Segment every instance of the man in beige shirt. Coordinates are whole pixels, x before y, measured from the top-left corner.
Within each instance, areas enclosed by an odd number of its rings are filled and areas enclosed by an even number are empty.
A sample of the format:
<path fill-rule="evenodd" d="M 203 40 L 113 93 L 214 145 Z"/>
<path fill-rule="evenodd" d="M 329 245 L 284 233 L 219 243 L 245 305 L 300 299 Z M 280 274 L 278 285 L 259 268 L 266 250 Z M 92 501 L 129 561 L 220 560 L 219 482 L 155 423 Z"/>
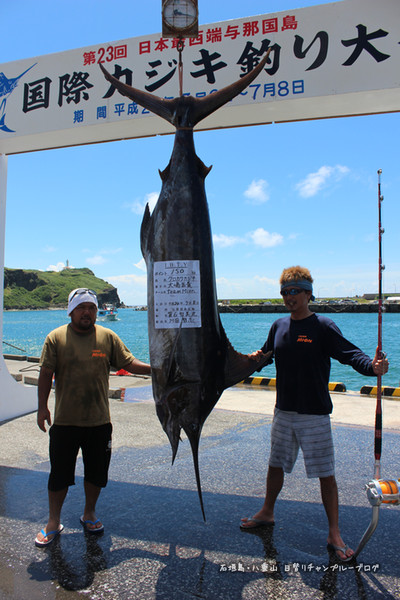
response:
<path fill-rule="evenodd" d="M 135 358 L 113 331 L 95 324 L 98 304 L 95 292 L 86 288 L 78 288 L 68 295 L 68 314 L 71 322 L 54 330 L 46 337 L 41 356 L 41 367 L 38 385 L 38 407 L 37 422 L 40 429 L 46 433 L 46 421 L 49 426 L 50 443 L 49 447 L 51 468 L 48 482 L 49 514 L 48 522 L 34 540 L 37 547 L 46 547 L 62 532 L 61 510 L 70 485 L 74 485 L 74 479 L 77 454 L 81 448 L 84 467 L 85 506 L 80 521 L 88 533 L 101 533 L 105 526 L 96 518 L 95 507 L 102 487 L 106 487 L 111 453 L 112 425 L 110 419 L 108 395 L 110 366 L 138 374 L 151 374 L 151 366 Z M 52 385 L 53 375 L 55 375 L 55 395 L 56 399 L 53 425 L 48 407 L 48 399 Z"/>

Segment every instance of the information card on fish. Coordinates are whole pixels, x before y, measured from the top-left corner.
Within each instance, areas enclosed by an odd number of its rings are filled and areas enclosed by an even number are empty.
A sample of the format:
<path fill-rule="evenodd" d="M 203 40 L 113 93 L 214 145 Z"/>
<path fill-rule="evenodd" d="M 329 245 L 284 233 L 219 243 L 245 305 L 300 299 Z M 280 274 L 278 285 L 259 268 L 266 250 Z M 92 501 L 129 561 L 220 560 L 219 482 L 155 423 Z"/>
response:
<path fill-rule="evenodd" d="M 200 269 L 200 264 L 198 260 L 180 261 L 160 261 L 154 262 L 154 306 L 155 328 L 201 328 Z"/>

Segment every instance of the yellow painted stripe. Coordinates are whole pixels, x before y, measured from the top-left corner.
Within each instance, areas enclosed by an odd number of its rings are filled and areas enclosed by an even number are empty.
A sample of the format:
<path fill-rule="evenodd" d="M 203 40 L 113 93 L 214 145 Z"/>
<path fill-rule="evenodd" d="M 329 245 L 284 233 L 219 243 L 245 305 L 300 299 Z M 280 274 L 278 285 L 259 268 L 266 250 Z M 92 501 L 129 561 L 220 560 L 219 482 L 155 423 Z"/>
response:
<path fill-rule="evenodd" d="M 381 391 L 382 395 L 382 396 L 389 397 L 400 397 L 400 388 L 386 387 L 382 387 Z M 360 394 L 367 395 L 371 395 L 376 396 L 377 394 L 377 386 L 363 386 L 360 391 Z"/>
<path fill-rule="evenodd" d="M 256 377 L 249 377 L 242 381 L 238 384 L 273 387 L 276 387 L 276 378 L 270 378 L 260 377 L 254 376 Z M 329 391 L 345 392 L 346 388 L 344 384 L 336 382 L 331 382 L 333 383 L 329 383 Z"/>
<path fill-rule="evenodd" d="M 253 385 L 261 386 L 276 387 L 276 379 L 274 378 L 256 377 L 249 377 L 244 380 L 238 383 L 242 384 Z"/>
<path fill-rule="evenodd" d="M 329 385 L 329 391 L 344 392 L 346 391 L 346 388 L 345 384 L 338 382 L 330 382 Z"/>

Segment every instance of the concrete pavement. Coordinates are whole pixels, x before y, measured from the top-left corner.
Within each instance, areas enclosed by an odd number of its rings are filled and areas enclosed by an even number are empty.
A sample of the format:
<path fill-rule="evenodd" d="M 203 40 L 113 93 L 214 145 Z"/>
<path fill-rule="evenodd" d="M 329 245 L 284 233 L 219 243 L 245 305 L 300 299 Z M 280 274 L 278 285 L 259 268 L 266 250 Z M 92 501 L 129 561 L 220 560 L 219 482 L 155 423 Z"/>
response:
<path fill-rule="evenodd" d="M 72 599 L 85 598 L 92 600 L 185 600 L 203 598 L 208 600 L 309 599 L 352 599 L 400 598 L 400 569 L 396 534 L 400 507 L 382 506 L 377 530 L 354 564 L 340 565 L 326 551 L 327 523 L 320 499 L 318 482 L 306 478 L 301 456 L 292 474 L 288 475 L 277 505 L 275 527 L 244 533 L 239 528 L 240 517 L 253 515 L 261 505 L 264 491 L 274 397 L 274 390 L 236 387 L 226 391 L 205 424 L 200 445 L 200 467 L 207 522 L 203 522 L 198 500 L 189 443 L 184 435 L 175 462 L 171 467 L 171 448 L 156 416 L 148 379 L 110 376 L 111 388 L 127 390 L 124 402 L 114 397 L 110 401 L 114 432 L 109 484 L 99 497 L 98 514 L 105 526 L 104 535 L 97 537 L 84 534 L 78 521 L 83 509 L 83 469 L 78 458 L 76 485 L 70 488 L 63 510 L 64 531 L 47 550 L 34 547 L 34 538 L 47 519 L 48 436 L 37 429 L 35 413 L 0 424 L 0 600 Z M 375 399 L 354 394 L 332 394 L 335 410 L 332 418 L 341 509 L 341 529 L 346 542 L 355 549 L 370 520 L 372 512 L 363 488 L 373 475 L 373 434 Z M 398 478 L 400 474 L 400 423 L 397 400 L 384 400 L 382 474 L 386 478 Z"/>
<path fill-rule="evenodd" d="M 272 416 L 275 403 L 275 389 L 271 387 L 263 387 L 240 384 L 225 391 L 217 405 L 217 409 L 236 411 Z M 365 427 L 374 427 L 375 421 L 376 397 L 368 395 L 362 395 L 356 391 L 349 391 L 344 393 L 331 392 L 333 406 L 332 421 L 337 424 L 355 425 Z M 128 402 L 130 397 L 138 399 L 152 399 L 151 389 L 144 389 L 139 392 L 134 393 L 132 388 L 144 388 L 151 383 L 151 377 L 135 376 L 118 376 L 113 370 L 110 375 L 110 398 L 121 399 L 121 390 L 129 390 L 125 395 L 124 391 L 122 395 Z M 29 360 L 6 359 L 5 362 L 10 373 L 18 379 L 30 384 L 36 385 L 39 371 L 38 359 L 34 358 Z M 400 398 L 392 397 L 382 398 L 383 422 L 385 429 L 400 431 Z"/>

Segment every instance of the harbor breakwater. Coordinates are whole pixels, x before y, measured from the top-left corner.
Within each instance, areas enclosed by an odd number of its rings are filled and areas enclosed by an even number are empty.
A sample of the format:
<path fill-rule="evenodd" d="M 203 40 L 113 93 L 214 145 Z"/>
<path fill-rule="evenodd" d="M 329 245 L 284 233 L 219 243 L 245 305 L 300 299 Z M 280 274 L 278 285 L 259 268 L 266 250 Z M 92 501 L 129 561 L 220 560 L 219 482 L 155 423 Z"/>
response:
<path fill-rule="evenodd" d="M 359 303 L 351 303 L 347 304 L 339 303 L 310 303 L 309 305 L 311 312 L 322 313 L 378 313 L 378 304 L 367 303 L 363 304 Z M 282 303 L 276 304 L 262 304 L 219 304 L 218 308 L 220 313 L 287 313 L 288 311 Z M 385 304 L 383 308 L 384 312 L 391 313 L 400 313 L 400 304 Z"/>

